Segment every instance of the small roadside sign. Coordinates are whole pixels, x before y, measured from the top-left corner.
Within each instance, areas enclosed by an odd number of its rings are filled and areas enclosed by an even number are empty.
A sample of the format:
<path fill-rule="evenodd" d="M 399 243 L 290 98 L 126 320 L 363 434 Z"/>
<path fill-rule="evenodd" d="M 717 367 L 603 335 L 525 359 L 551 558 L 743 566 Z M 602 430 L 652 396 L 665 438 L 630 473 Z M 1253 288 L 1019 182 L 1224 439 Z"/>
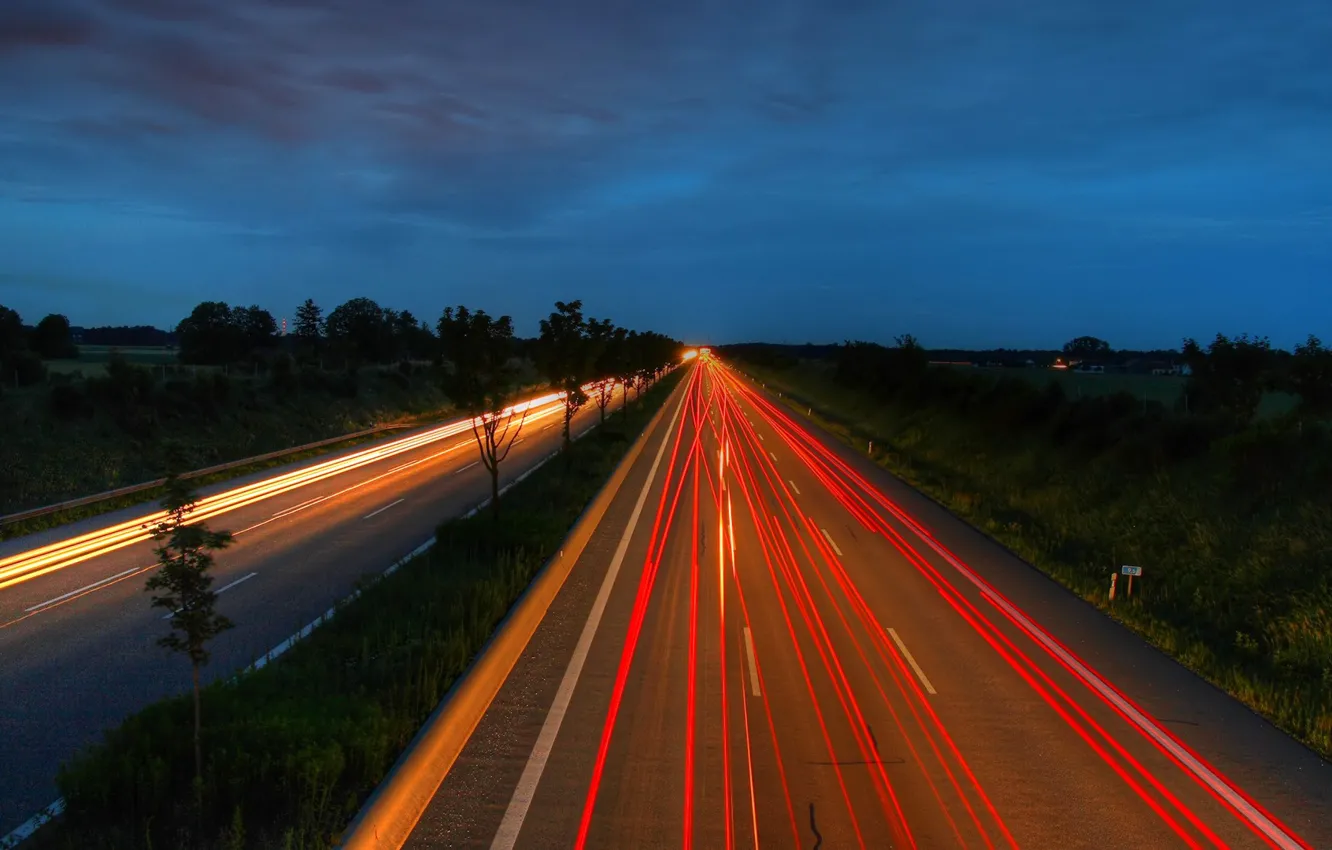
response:
<path fill-rule="evenodd" d="M 1142 568 L 1138 566 L 1122 565 L 1121 570 L 1122 574 L 1128 576 L 1142 576 Z"/>

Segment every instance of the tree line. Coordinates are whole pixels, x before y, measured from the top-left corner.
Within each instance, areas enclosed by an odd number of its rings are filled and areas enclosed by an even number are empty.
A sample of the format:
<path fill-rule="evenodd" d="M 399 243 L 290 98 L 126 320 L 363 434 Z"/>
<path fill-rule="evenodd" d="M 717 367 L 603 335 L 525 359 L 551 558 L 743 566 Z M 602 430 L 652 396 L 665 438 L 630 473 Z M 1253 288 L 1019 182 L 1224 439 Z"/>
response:
<path fill-rule="evenodd" d="M 1325 418 L 1332 414 L 1332 352 L 1314 335 L 1288 352 L 1273 347 L 1268 337 L 1218 335 L 1205 345 L 1192 338 L 1185 339 L 1179 351 L 1166 352 L 1187 367 L 1180 412 L 1222 416 L 1242 425 L 1253 421 L 1263 396 L 1270 392 L 1286 392 L 1298 398 L 1298 415 L 1308 418 Z M 930 353 L 911 335 L 899 337 L 893 347 L 859 341 L 845 343 L 834 354 L 839 378 L 848 383 L 882 389 L 895 388 L 922 381 L 931 360 Z M 1114 354 L 1108 343 L 1095 337 L 1079 337 L 1064 346 L 1063 353 L 1071 362 L 1106 359 Z M 931 378 L 943 381 L 941 372 Z"/>
<path fill-rule="evenodd" d="M 554 310 L 540 322 L 540 334 L 528 350 L 550 388 L 563 394 L 562 447 L 566 451 L 572 442 L 571 423 L 578 411 L 590 401 L 596 404 L 603 424 L 617 387 L 621 388 L 626 415 L 629 390 L 638 395 L 680 359 L 681 343 L 654 331 L 639 332 L 616 326 L 611 320 L 585 317 L 580 299 L 568 302 L 556 301 Z M 512 319 L 461 306 L 446 308 L 436 324 L 439 352 L 448 363 L 444 392 L 472 419 L 474 436 L 484 465 L 492 479 L 491 509 L 496 517 L 500 509 L 499 489 L 500 467 L 520 435 L 528 413 L 526 406 L 515 406 L 519 385 L 519 368 L 524 350 L 514 336 Z"/>

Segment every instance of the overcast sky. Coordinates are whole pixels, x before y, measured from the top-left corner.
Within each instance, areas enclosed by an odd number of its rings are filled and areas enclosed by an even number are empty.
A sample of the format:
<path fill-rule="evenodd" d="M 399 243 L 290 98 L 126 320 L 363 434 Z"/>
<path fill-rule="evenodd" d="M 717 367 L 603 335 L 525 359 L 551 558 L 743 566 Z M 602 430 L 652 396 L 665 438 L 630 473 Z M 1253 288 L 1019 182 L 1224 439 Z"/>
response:
<path fill-rule="evenodd" d="M 931 346 L 1052 346 L 1086 332 L 1123 347 L 1175 346 L 1182 336 L 1255 331 L 1286 347 L 1312 331 L 1332 338 L 1332 12 L 1328 0 L 742 0 L 476 0 L 100 0 L 0 0 L 0 300 L 32 321 L 55 310 L 78 324 L 174 323 L 201 299 L 259 304 L 288 318 L 306 296 L 328 307 L 359 294 L 432 319 L 454 302 L 513 315 L 522 334 L 558 299 L 582 298 L 591 314 L 697 341 L 889 339 L 909 331 Z"/>

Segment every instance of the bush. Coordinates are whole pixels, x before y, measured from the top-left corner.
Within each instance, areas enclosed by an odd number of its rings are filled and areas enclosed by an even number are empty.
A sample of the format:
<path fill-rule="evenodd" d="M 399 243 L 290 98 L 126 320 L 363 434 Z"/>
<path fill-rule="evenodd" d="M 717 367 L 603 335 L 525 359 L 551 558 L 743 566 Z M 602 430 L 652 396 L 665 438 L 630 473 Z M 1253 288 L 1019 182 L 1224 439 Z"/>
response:
<path fill-rule="evenodd" d="M 3 370 L 0 382 L 10 387 L 25 387 L 40 383 L 45 379 L 47 372 L 46 368 L 39 356 L 31 351 L 21 350 L 8 354 L 0 365 Z"/>
<path fill-rule="evenodd" d="M 59 419 L 68 420 L 87 418 L 93 414 L 93 407 L 82 390 L 77 386 L 70 384 L 57 384 L 50 389 L 49 404 L 54 415 Z"/>

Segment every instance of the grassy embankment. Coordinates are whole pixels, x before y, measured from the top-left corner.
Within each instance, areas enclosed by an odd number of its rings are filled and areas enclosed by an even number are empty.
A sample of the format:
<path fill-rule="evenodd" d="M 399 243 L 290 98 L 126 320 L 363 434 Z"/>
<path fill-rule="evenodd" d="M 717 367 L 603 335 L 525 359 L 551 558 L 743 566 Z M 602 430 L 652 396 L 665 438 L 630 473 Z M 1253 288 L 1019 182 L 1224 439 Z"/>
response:
<path fill-rule="evenodd" d="M 1332 475 L 1332 441 L 1326 428 L 1269 414 L 1244 431 L 1204 437 L 1208 426 L 1157 409 L 1139 419 L 1046 392 L 1046 405 L 1005 406 L 1005 399 L 974 395 L 967 415 L 932 404 L 913 404 L 841 386 L 832 363 L 806 362 L 787 369 L 741 364 L 804 416 L 811 405 L 815 421 L 862 451 L 872 439 L 877 462 L 1325 755 L 1332 755 L 1332 577 L 1326 557 L 1332 550 L 1332 502 L 1326 498 L 1326 483 Z M 1107 598 L 1108 575 L 1122 563 L 1144 566 L 1142 594 L 1110 604 Z M 1277 398 L 1267 410 L 1289 409 L 1289 400 Z M 1104 376 L 1074 376 L 1092 385 Z"/>
<path fill-rule="evenodd" d="M 105 741 L 65 767 L 58 782 L 69 806 L 66 814 L 39 833 L 34 847 L 89 850 L 148 847 L 211 848 L 326 848 L 343 829 L 542 565 L 555 553 L 572 525 L 680 378 L 677 371 L 648 392 L 625 420 L 618 414 L 574 445 L 567 460 L 550 462 L 505 496 L 503 519 L 496 524 L 488 514 L 441 524 L 436 546 L 389 577 L 370 584 L 330 622 L 275 663 L 234 683 L 207 687 L 203 701 L 205 769 L 201 807 L 192 803 L 191 704 L 187 696 L 152 705 L 108 734 Z"/>
<path fill-rule="evenodd" d="M 229 375 L 213 368 L 168 365 L 161 350 L 148 350 L 156 359 L 150 366 L 130 361 L 84 379 L 60 378 L 53 384 L 10 393 L 0 400 L 0 473 L 0 516 L 163 477 L 170 451 L 184 450 L 190 469 L 198 469 L 389 424 L 426 422 L 453 413 L 434 367 L 373 367 L 350 373 L 301 369 Z M 158 494 L 148 492 L 0 527 L 1 540 L 93 515 L 155 499 Z M 200 486 L 374 439 L 368 437 L 227 471 L 196 481 Z M 68 361 L 87 368 L 88 362 Z M 535 375 L 524 376 L 535 386 Z"/>

